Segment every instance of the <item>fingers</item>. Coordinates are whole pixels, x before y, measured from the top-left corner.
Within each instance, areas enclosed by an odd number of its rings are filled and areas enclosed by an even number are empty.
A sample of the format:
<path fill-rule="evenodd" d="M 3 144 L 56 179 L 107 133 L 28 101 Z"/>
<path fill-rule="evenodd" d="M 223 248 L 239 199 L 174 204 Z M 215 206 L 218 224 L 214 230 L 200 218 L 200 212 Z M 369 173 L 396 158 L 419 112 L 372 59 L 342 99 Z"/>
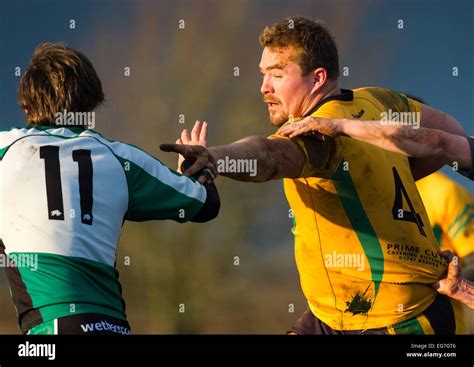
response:
<path fill-rule="evenodd" d="M 305 126 L 295 126 L 284 130 L 280 133 L 278 134 L 291 138 L 293 138 L 311 131 L 311 130 L 309 127 Z"/>
<path fill-rule="evenodd" d="M 201 123 L 199 120 L 197 120 L 191 132 L 191 140 L 196 142 L 200 140 L 199 139 L 201 131 L 202 124 Z"/>
<path fill-rule="evenodd" d="M 188 129 L 183 129 L 182 133 L 181 134 L 181 139 L 183 144 L 190 144 L 191 140 L 191 139 L 187 130 Z"/>
<path fill-rule="evenodd" d="M 277 133 L 285 136 L 289 136 L 293 131 L 296 131 L 306 126 L 301 122 L 295 122 L 280 128 L 277 132 Z"/>
<path fill-rule="evenodd" d="M 166 143 L 165 144 L 161 144 L 160 147 L 161 150 L 167 152 L 175 152 L 181 154 L 186 157 L 186 153 L 185 155 L 187 145 L 174 144 L 170 144 Z"/>
<path fill-rule="evenodd" d="M 209 155 L 204 147 L 198 145 L 172 144 L 166 143 L 160 145 L 160 150 L 167 152 L 174 152 L 182 155 L 186 159 L 193 161 L 196 159 L 208 159 Z"/>
<path fill-rule="evenodd" d="M 181 139 L 181 144 L 190 145 L 201 145 L 207 147 L 207 142 L 208 126 L 207 122 L 202 122 L 197 119 L 192 129 L 190 135 L 187 129 L 183 129 L 180 139 Z"/>
<path fill-rule="evenodd" d="M 446 250 L 439 253 L 440 255 L 448 261 L 448 266 L 446 271 L 444 277 L 452 283 L 449 287 L 449 290 L 446 292 L 451 292 L 454 294 L 457 290 L 456 284 L 462 276 L 462 274 L 459 263 L 459 258 L 450 251 Z M 448 293 L 443 293 L 443 286 L 440 282 L 439 284 L 436 283 L 432 286 L 441 293 L 446 294 Z M 438 289 L 441 288 L 441 290 Z"/>
<path fill-rule="evenodd" d="M 180 154 L 185 158 L 187 162 L 194 162 L 182 173 L 186 176 L 192 176 L 203 169 L 203 172 L 198 179 L 199 183 L 211 182 L 217 177 L 217 173 L 215 165 L 213 164 L 212 157 L 205 147 L 198 145 L 190 145 L 168 144 L 160 144 L 160 150 L 167 152 L 174 152 Z"/>
<path fill-rule="evenodd" d="M 308 127 L 303 126 L 303 127 L 300 128 L 290 133 L 289 138 L 291 138 L 291 139 L 300 135 L 306 134 L 307 132 L 311 132 L 311 129 Z"/>
<path fill-rule="evenodd" d="M 288 127 L 282 127 L 284 128 L 280 128 L 277 132 L 278 135 L 287 136 L 291 133 L 292 130 L 293 132 L 293 129 L 291 129 Z"/>
<path fill-rule="evenodd" d="M 178 156 L 178 166 L 176 170 L 177 172 L 182 173 L 181 166 L 184 160 L 184 158 L 180 153 Z M 174 144 L 182 145 L 182 141 L 179 137 Z"/>
<path fill-rule="evenodd" d="M 277 132 L 277 134 L 285 136 L 287 136 L 292 132 L 296 130 L 298 128 L 295 126 L 291 126 L 295 124 L 293 124 L 291 125 L 280 128 Z"/>
<path fill-rule="evenodd" d="M 202 169 L 209 165 L 209 156 L 205 150 L 202 146 L 194 145 L 163 144 L 161 144 L 160 149 L 166 152 L 173 152 L 181 154 L 184 158 L 190 162 L 194 162 L 191 166 L 182 173 L 187 176 L 191 176 Z"/>
<path fill-rule="evenodd" d="M 204 142 L 204 146 L 207 146 L 207 142 L 208 128 L 208 123 L 205 121 L 204 120 L 201 131 L 199 138 L 199 141 Z"/>
<path fill-rule="evenodd" d="M 208 163 L 206 159 L 202 159 L 202 157 L 200 157 L 187 169 L 182 173 L 187 176 L 192 176 L 207 166 L 207 162 Z"/>
<path fill-rule="evenodd" d="M 443 251 L 441 251 L 439 252 L 439 256 L 440 256 L 444 259 L 445 259 L 447 264 L 450 264 L 452 259 L 453 259 L 454 255 L 451 251 L 447 250 Z"/>
<path fill-rule="evenodd" d="M 208 183 L 209 184 L 213 184 L 214 181 L 217 175 L 213 166 L 209 165 L 204 168 L 203 173 L 199 176 L 198 181 L 199 182 L 202 184 Z"/>
<path fill-rule="evenodd" d="M 448 276 L 452 276 L 455 277 L 459 276 L 461 272 L 459 264 L 459 258 L 456 256 L 452 256 L 451 260 L 449 260 L 448 269 Z"/>
<path fill-rule="evenodd" d="M 442 258 L 446 259 L 448 266 L 447 272 L 450 273 L 454 270 L 457 271 L 458 269 L 457 264 L 458 266 L 458 259 L 454 254 L 454 253 L 448 250 L 444 250 L 444 251 L 439 252 L 439 254 Z"/>
<path fill-rule="evenodd" d="M 447 250 L 439 252 L 440 256 L 441 256 L 446 259 L 449 261 L 447 262 L 451 261 L 451 260 L 454 256 L 454 255 L 451 251 Z"/>

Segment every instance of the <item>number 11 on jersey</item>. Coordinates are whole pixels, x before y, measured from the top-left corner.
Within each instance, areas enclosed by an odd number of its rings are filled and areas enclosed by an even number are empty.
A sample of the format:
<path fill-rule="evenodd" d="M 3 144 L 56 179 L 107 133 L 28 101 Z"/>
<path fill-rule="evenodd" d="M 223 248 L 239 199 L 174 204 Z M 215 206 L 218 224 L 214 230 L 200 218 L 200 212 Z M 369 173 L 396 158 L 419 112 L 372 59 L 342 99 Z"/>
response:
<path fill-rule="evenodd" d="M 48 216 L 50 220 L 64 220 L 64 211 L 59 154 L 59 147 L 50 145 L 40 147 L 40 158 L 45 160 L 45 168 L 46 190 L 48 209 Z M 93 219 L 92 209 L 93 207 L 93 168 L 90 150 L 79 149 L 72 151 L 72 160 L 78 163 L 79 188 L 81 215 L 81 221 L 83 224 L 92 225 Z"/>

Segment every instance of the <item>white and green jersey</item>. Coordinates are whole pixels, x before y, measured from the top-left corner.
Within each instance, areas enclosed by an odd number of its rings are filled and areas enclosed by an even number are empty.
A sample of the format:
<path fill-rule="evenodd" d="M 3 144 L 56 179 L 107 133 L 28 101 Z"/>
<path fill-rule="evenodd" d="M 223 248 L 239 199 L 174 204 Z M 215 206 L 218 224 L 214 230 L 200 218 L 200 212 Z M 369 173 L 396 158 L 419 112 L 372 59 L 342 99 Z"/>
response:
<path fill-rule="evenodd" d="M 115 263 L 119 235 L 124 220 L 139 221 L 159 219 L 171 219 L 182 223 L 191 219 L 199 212 L 206 200 L 206 190 L 201 184 L 168 168 L 155 158 L 136 147 L 119 142 L 106 140 L 99 133 L 78 128 L 59 128 L 55 126 L 40 126 L 32 128 L 16 128 L 0 133 L 0 249 L 18 316 L 21 330 L 25 331 L 37 324 L 73 314 L 84 313 L 100 313 L 126 320 L 125 308 Z"/>

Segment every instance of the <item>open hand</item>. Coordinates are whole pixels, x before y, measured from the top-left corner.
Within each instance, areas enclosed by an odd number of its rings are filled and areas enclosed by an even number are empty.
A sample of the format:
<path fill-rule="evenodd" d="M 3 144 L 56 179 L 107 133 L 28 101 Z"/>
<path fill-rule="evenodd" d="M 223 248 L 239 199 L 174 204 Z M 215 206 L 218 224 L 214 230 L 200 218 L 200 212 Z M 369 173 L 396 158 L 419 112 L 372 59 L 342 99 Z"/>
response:
<path fill-rule="evenodd" d="M 438 281 L 432 285 L 440 294 L 444 294 L 451 297 L 456 293 L 459 288 L 462 279 L 462 275 L 459 263 L 459 258 L 449 251 L 443 251 L 439 254 L 445 258 L 449 261 L 447 270 L 443 278 Z"/>
<path fill-rule="evenodd" d="M 190 166 L 182 173 L 186 176 L 192 176 L 198 172 L 202 171 L 197 180 L 202 184 L 207 183 L 212 184 L 217 175 L 217 163 L 215 157 L 208 148 L 200 145 L 167 144 L 160 144 L 160 150 L 167 152 L 175 152 L 182 155 L 186 161 L 190 162 Z"/>
<path fill-rule="evenodd" d="M 197 120 L 191 132 L 191 137 L 189 134 L 187 129 L 183 129 L 182 134 L 181 132 L 181 137 L 176 140 L 176 144 L 185 145 L 198 145 L 202 146 L 207 147 L 207 141 L 208 125 L 205 121 L 201 123 L 201 121 Z M 177 171 L 181 173 L 181 168 L 184 158 L 181 154 L 178 157 L 178 166 Z"/>
<path fill-rule="evenodd" d="M 277 134 L 292 138 L 302 135 L 312 135 L 321 138 L 321 140 L 325 140 L 325 136 L 336 137 L 334 136 L 342 135 L 342 125 L 343 123 L 341 119 L 332 119 L 320 118 L 309 116 L 300 121 L 294 122 L 285 126 L 280 128 L 277 132 Z"/>

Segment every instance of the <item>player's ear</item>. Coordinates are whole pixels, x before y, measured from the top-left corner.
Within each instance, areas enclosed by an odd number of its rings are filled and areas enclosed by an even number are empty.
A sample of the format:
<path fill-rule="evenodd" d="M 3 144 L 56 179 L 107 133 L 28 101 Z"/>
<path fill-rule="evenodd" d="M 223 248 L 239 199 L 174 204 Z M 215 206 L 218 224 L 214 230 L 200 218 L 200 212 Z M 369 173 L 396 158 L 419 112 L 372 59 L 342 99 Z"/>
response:
<path fill-rule="evenodd" d="M 325 68 L 317 68 L 310 72 L 313 82 L 313 87 L 311 93 L 317 93 L 325 84 L 327 80 L 327 72 Z"/>

